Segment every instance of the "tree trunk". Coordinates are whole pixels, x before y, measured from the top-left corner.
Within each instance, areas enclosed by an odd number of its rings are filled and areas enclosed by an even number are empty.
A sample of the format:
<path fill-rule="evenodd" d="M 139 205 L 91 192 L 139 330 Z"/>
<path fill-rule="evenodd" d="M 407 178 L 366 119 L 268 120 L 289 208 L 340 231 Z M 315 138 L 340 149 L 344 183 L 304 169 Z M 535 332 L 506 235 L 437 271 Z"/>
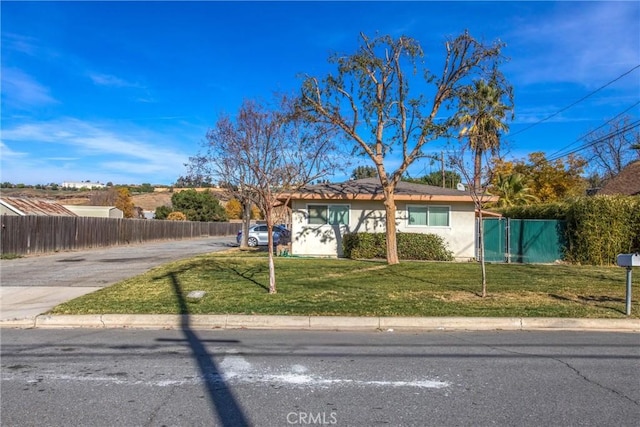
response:
<path fill-rule="evenodd" d="M 267 212 L 268 244 L 268 253 L 269 275 L 269 294 L 277 294 L 275 274 L 274 255 L 273 227 L 273 220 L 271 217 L 271 212 Z"/>
<path fill-rule="evenodd" d="M 484 232 L 483 220 L 482 211 L 482 207 L 480 203 L 479 212 L 478 239 L 479 241 L 479 255 L 481 262 L 482 288 L 482 292 L 481 296 L 484 298 L 487 294 L 486 268 L 485 257 Z"/>
<path fill-rule="evenodd" d="M 397 249 L 396 226 L 396 207 L 393 193 L 387 193 L 385 190 L 385 199 L 384 203 L 386 214 L 386 238 L 387 261 L 389 265 L 399 264 L 399 261 Z"/>
<path fill-rule="evenodd" d="M 240 245 L 241 248 L 248 248 L 248 238 L 251 216 L 251 209 L 252 205 L 250 201 L 246 200 L 242 202 L 243 211 L 242 226 L 242 233 Z"/>
<path fill-rule="evenodd" d="M 277 294 L 276 283 L 275 273 L 274 256 L 274 252 L 272 242 L 273 238 L 270 236 L 269 249 L 269 261 L 268 259 L 269 265 L 269 294 Z"/>
<path fill-rule="evenodd" d="M 481 173 L 482 151 L 479 147 L 475 149 L 474 164 L 474 181 L 473 183 L 476 194 L 480 195 L 481 185 Z"/>

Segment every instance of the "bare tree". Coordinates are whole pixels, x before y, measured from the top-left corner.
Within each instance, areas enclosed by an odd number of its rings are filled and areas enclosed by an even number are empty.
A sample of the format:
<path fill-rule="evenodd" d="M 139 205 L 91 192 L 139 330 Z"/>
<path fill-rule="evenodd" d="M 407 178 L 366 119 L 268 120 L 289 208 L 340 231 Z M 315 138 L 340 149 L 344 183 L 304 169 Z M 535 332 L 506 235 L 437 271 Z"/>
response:
<path fill-rule="evenodd" d="M 590 133 L 585 139 L 586 143 L 591 147 L 591 155 L 588 159 L 594 170 L 601 178 L 608 179 L 618 175 L 623 168 L 634 160 L 640 159 L 640 150 L 633 148 L 640 144 L 640 133 L 638 130 L 638 121 L 632 121 L 630 116 L 624 116 L 610 122 L 608 128 Z"/>
<path fill-rule="evenodd" d="M 449 161 L 452 167 L 459 171 L 467 183 L 469 193 L 474 203 L 475 209 L 478 215 L 477 238 L 478 247 L 477 245 L 478 256 L 481 266 L 481 279 L 482 283 L 481 294 L 483 298 L 487 296 L 487 279 L 485 257 L 484 226 L 483 221 L 483 210 L 486 204 L 490 202 L 495 202 L 499 198 L 491 196 L 486 190 L 493 177 L 492 169 L 488 166 L 482 167 L 478 170 L 477 150 L 473 147 L 467 144 L 463 144 L 458 152 L 450 156 Z M 473 157 L 472 165 L 469 165 L 466 160 L 467 157 Z M 469 149 L 473 152 L 471 156 L 466 155 Z M 489 166 L 492 162 L 485 162 Z M 484 151 L 483 155 L 488 154 Z"/>
<path fill-rule="evenodd" d="M 475 75 L 484 75 L 493 70 L 501 59 L 500 51 L 503 45 L 499 41 L 487 47 L 465 32 L 459 36 L 446 42 L 444 64 L 440 74 L 434 74 L 422 65 L 423 50 L 416 40 L 403 36 L 397 39 L 387 36 L 379 36 L 372 39 L 361 33 L 362 42 L 357 52 L 347 56 L 333 56 L 329 60 L 337 65 L 337 74 L 328 76 L 321 80 L 315 77 L 306 77 L 302 87 L 302 106 L 309 120 L 331 124 L 353 143 L 355 154 L 368 156 L 375 167 L 383 189 L 386 218 L 387 263 L 398 264 L 396 233 L 396 205 L 394 195 L 396 186 L 412 163 L 425 156 L 423 149 L 427 143 L 446 135 L 455 125 L 455 109 L 446 117 L 442 107 L 455 106 L 465 81 Z M 423 79 L 412 82 L 419 87 L 417 96 L 410 94 L 410 82 L 419 71 Z M 424 81 L 434 89 L 429 99 L 423 95 Z M 400 163 L 393 171 L 389 170 L 394 164 Z"/>
<path fill-rule="evenodd" d="M 275 214 L 275 207 L 279 204 L 288 205 L 288 196 L 306 184 L 334 172 L 337 168 L 337 157 L 333 156 L 335 148 L 331 135 L 321 126 L 312 126 L 302 120 L 294 113 L 293 102 L 282 96 L 276 108 L 254 101 L 245 101 L 234 119 L 224 116 L 208 134 L 208 141 L 210 148 L 208 155 L 209 171 L 216 174 L 218 179 L 237 189 L 243 199 L 256 205 L 263 214 L 268 227 L 269 279 L 269 293 L 277 293 L 275 278 L 273 230 Z"/>
<path fill-rule="evenodd" d="M 232 197 L 238 200 L 242 207 L 242 231 L 241 248 L 247 248 L 253 198 L 251 194 L 257 183 L 255 176 L 251 172 L 249 166 L 242 162 L 239 162 L 236 154 L 239 136 L 236 125 L 230 116 L 225 114 L 220 116 L 213 128 L 207 130 L 204 152 L 189 159 L 188 169 L 190 181 L 211 181 L 213 176 L 218 180 L 218 184 Z"/>

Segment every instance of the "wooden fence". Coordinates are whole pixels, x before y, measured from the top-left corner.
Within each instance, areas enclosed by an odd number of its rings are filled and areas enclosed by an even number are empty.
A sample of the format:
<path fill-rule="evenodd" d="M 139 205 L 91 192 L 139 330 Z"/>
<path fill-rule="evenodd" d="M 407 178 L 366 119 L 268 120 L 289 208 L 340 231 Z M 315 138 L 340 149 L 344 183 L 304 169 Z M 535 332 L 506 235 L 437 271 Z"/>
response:
<path fill-rule="evenodd" d="M 235 236 L 242 224 L 234 223 L 172 221 L 79 217 L 15 216 L 2 215 L 2 224 L 0 233 L 0 253 L 21 255 L 114 246 L 151 241 L 168 240 L 176 240 L 212 236 Z"/>

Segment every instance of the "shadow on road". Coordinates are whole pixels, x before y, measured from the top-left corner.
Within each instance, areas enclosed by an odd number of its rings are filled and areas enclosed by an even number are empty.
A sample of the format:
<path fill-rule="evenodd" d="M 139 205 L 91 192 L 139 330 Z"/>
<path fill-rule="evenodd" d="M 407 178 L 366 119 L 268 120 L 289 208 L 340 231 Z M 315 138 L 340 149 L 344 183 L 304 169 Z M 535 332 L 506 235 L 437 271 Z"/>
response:
<path fill-rule="evenodd" d="M 182 317 L 181 322 L 181 328 L 191 349 L 193 357 L 196 361 L 201 374 L 204 380 L 212 408 L 218 416 L 223 426 L 250 426 L 240 406 L 229 387 L 226 383 L 222 374 L 217 367 L 213 357 L 196 334 L 190 327 L 188 306 L 182 292 L 180 283 L 175 273 L 171 273 L 170 275 L 175 294 L 179 304 Z"/>

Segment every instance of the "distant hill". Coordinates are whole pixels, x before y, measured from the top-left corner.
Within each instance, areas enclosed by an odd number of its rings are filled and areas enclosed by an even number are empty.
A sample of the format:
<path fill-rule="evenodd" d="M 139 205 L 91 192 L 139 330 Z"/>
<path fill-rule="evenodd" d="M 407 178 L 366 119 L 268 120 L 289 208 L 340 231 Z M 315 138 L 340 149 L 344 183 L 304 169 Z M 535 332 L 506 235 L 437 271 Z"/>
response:
<path fill-rule="evenodd" d="M 11 197 L 38 198 L 55 200 L 67 205 L 90 205 L 91 196 L 94 192 L 105 191 L 103 190 L 90 190 L 82 191 L 54 190 L 27 188 L 1 188 L 0 195 Z M 171 197 L 173 193 L 167 189 L 160 188 L 156 191 L 152 193 L 144 193 L 132 195 L 134 205 L 148 211 L 153 211 L 160 206 L 171 206 Z M 215 188 L 210 189 L 220 200 L 224 205 L 228 200 L 223 190 Z M 176 188 L 172 190 L 176 192 L 187 190 L 187 188 Z M 207 190 L 206 188 L 199 188 L 195 191 L 203 191 Z"/>

